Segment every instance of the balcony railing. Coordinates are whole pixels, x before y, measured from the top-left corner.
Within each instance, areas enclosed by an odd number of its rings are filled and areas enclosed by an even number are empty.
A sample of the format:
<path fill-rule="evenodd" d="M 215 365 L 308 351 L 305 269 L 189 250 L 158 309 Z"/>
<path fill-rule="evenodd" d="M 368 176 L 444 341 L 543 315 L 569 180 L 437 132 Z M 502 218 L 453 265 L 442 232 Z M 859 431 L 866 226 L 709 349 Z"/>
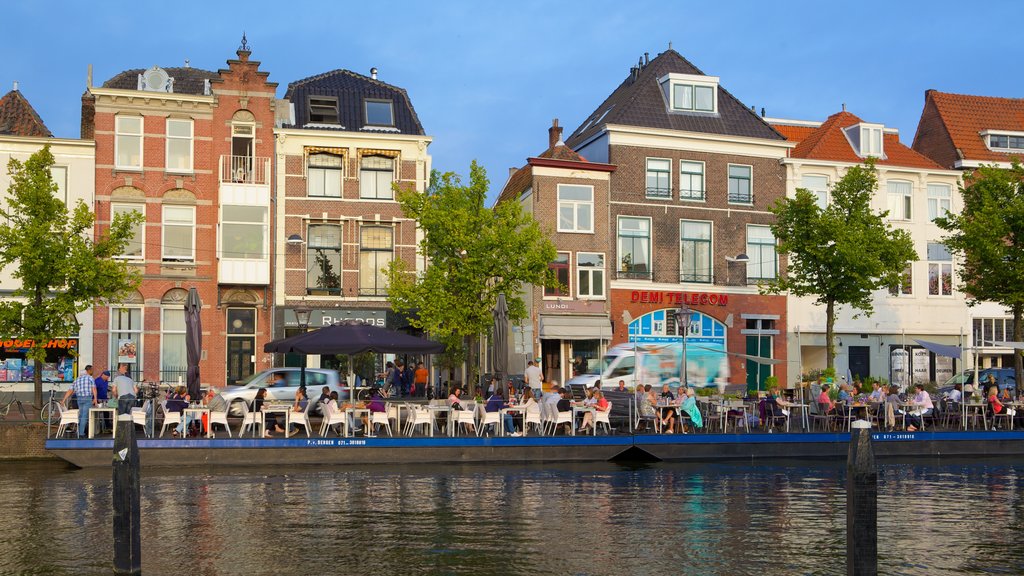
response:
<path fill-rule="evenodd" d="M 265 157 L 235 156 L 221 155 L 219 178 L 221 183 L 234 183 L 268 185 L 270 177 L 270 159 Z"/>
<path fill-rule="evenodd" d="M 646 196 L 649 198 L 656 198 L 661 199 L 665 198 L 670 199 L 672 198 L 672 193 L 670 188 L 666 187 L 646 187 Z"/>

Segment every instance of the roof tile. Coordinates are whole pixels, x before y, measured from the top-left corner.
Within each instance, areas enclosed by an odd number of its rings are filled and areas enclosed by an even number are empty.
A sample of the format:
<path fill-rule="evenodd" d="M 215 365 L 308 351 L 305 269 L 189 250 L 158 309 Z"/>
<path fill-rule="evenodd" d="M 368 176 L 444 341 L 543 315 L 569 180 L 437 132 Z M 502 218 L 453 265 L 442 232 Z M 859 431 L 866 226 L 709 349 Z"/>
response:
<path fill-rule="evenodd" d="M 1024 132 L 1024 99 L 955 94 L 929 90 L 925 98 L 933 103 L 954 147 L 960 151 L 960 157 L 967 160 L 993 162 L 1006 162 L 1012 153 L 991 151 L 987 144 L 980 132 L 987 130 L 1001 130 L 1019 132 Z"/>
<path fill-rule="evenodd" d="M 12 90 L 0 99 L 0 134 L 30 137 L 52 137 L 52 133 L 45 125 L 40 117 L 24 96 L 17 90 Z"/>

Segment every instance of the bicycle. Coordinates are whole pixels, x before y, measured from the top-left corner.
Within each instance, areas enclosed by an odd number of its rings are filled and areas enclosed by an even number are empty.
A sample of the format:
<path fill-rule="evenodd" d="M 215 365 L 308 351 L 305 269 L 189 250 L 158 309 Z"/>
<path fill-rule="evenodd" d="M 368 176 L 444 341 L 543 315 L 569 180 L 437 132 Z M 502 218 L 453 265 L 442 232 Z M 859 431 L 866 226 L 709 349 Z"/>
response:
<path fill-rule="evenodd" d="M 56 383 L 51 380 L 44 379 L 44 382 L 51 384 L 51 389 L 49 393 L 49 398 L 46 403 L 42 406 L 40 413 L 40 420 L 51 425 L 58 425 L 60 421 L 61 407 L 61 402 L 54 397 L 54 391 L 52 387 Z"/>
<path fill-rule="evenodd" d="M 27 416 L 23 404 L 16 396 L 12 390 L 9 394 L 9 398 L 0 399 L 0 418 L 6 419 L 12 405 L 16 404 L 23 420 L 27 420 Z"/>

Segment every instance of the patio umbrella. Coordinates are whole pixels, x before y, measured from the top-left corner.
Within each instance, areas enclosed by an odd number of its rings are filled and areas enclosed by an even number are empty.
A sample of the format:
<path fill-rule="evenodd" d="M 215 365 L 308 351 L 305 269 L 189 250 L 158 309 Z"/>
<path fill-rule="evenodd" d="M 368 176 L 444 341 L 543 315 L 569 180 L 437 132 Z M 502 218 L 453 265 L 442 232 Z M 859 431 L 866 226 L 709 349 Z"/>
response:
<path fill-rule="evenodd" d="M 188 394 L 194 399 L 198 399 L 200 395 L 200 368 L 199 364 L 201 355 L 202 343 L 201 310 L 202 304 L 197 291 L 195 287 L 191 287 L 184 305 L 185 315 L 187 367 L 187 384 Z"/>
<path fill-rule="evenodd" d="M 384 328 L 355 321 L 350 321 L 335 324 L 265 344 L 263 352 L 311 354 L 346 354 L 350 356 L 366 352 L 385 353 L 436 353 L 443 352 L 445 348 L 443 344 Z M 354 378 L 350 382 L 350 398 L 354 398 Z"/>
<path fill-rule="evenodd" d="M 493 311 L 493 366 L 496 376 L 502 384 L 504 379 L 508 371 L 508 342 L 507 337 L 508 309 L 504 293 L 499 293 L 496 305 Z"/>

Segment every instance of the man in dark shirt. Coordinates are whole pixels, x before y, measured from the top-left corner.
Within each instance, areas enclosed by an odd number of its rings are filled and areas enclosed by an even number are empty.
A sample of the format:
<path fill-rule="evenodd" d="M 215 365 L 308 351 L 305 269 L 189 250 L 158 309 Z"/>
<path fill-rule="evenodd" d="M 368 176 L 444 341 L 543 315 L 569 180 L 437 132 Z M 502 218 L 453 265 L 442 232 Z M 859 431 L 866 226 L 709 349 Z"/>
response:
<path fill-rule="evenodd" d="M 558 412 L 571 412 L 572 408 L 571 399 L 571 391 L 567 388 L 561 390 L 561 397 L 557 402 L 556 408 Z M 570 424 L 566 423 L 566 434 L 569 434 Z"/>
<path fill-rule="evenodd" d="M 95 383 L 97 395 L 97 402 L 99 406 L 105 406 L 109 399 L 109 392 L 110 370 L 105 370 L 95 379 Z M 103 433 L 112 428 L 112 421 L 109 414 L 103 413 L 99 424 L 100 432 Z"/>

